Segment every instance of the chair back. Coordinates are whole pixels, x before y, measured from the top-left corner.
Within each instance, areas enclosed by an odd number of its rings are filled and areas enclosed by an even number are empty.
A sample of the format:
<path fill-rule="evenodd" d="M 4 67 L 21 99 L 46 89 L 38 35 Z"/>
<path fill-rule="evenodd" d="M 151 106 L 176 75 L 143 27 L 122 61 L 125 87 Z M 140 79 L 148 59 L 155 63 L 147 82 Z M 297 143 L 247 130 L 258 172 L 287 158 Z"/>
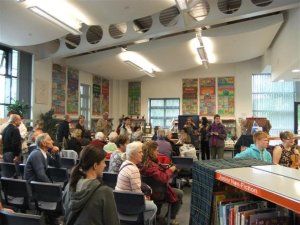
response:
<path fill-rule="evenodd" d="M 116 183 L 117 185 L 117 180 L 118 174 L 116 173 L 107 172 L 103 172 L 102 180 L 104 185 L 106 185 L 112 188 L 113 189 L 115 189 Z"/>
<path fill-rule="evenodd" d="M 62 157 L 61 158 L 61 165 L 62 167 L 67 169 L 70 170 L 75 166 L 76 162 L 76 160 L 72 158 Z"/>
<path fill-rule="evenodd" d="M 19 164 L 19 169 L 21 178 L 24 179 L 26 178 L 24 178 L 25 164 Z"/>
<path fill-rule="evenodd" d="M 106 158 L 105 162 L 106 166 L 104 170 L 104 171 L 108 171 L 109 169 L 110 160 L 107 160 Z"/>
<path fill-rule="evenodd" d="M 66 184 L 67 184 L 69 179 L 68 170 L 65 168 L 48 167 L 47 170 L 47 174 L 52 181 L 53 183 L 57 183 L 61 185 L 64 188 Z"/>
<path fill-rule="evenodd" d="M 70 158 L 74 159 L 75 161 L 76 163 L 76 161 L 79 157 L 78 158 L 78 153 L 76 151 L 72 150 L 61 150 L 60 155 L 61 157 Z"/>
<path fill-rule="evenodd" d="M 155 202 L 160 203 L 168 202 L 167 201 L 167 184 L 164 184 L 159 182 L 152 177 L 148 176 L 142 176 L 142 181 L 151 187 L 152 191 L 151 199 Z"/>
<path fill-rule="evenodd" d="M 191 169 L 193 166 L 193 158 L 189 157 L 172 156 L 172 161 L 174 165 L 175 163 L 176 168 L 179 169 Z"/>
<path fill-rule="evenodd" d="M 140 193 L 129 192 L 121 191 L 113 191 L 120 221 L 126 223 L 126 222 L 130 222 L 130 224 L 143 224 L 144 220 L 144 216 L 145 204 L 144 194 Z M 130 207 L 128 204 L 130 201 Z"/>
<path fill-rule="evenodd" d="M 29 209 L 29 201 L 31 194 L 31 192 L 28 184 L 27 181 L 23 180 L 2 177 L 1 180 L 2 191 L 3 191 L 6 204 L 11 206 L 16 207 L 24 212 L 28 209 Z"/>
<path fill-rule="evenodd" d="M 15 163 L 1 162 L 0 161 L 1 172 L 1 176 L 4 177 L 11 178 L 16 177 L 18 176 L 18 172 L 16 166 L 16 164 Z"/>
<path fill-rule="evenodd" d="M 57 211 L 57 209 L 61 209 L 62 193 L 62 188 L 60 184 L 45 183 L 41 182 L 31 181 L 30 184 L 32 191 L 32 196 L 35 202 L 36 208 L 37 210 L 42 211 Z"/>
<path fill-rule="evenodd" d="M 41 220 L 41 216 L 37 215 L 33 215 L 20 213 L 12 213 L 2 210 L 0 212 L 0 224 L 5 225 L 40 225 L 42 224 Z"/>

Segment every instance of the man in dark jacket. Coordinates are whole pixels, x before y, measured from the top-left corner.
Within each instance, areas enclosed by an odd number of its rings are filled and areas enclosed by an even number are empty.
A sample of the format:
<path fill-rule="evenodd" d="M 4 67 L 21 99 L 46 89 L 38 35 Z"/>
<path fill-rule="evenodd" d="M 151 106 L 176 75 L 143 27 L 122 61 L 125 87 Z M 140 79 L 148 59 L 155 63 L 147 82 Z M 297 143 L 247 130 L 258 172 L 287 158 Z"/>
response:
<path fill-rule="evenodd" d="M 56 167 L 60 167 L 60 163 L 59 148 L 55 146 L 53 146 L 53 142 L 50 136 L 46 133 L 42 133 L 36 137 L 36 141 L 37 149 L 31 152 L 26 163 L 25 168 L 24 175 L 25 173 L 25 178 L 28 182 L 33 181 L 43 182 L 47 182 L 47 183 L 51 182 L 50 178 L 47 176 L 46 172 L 48 165 Z M 47 151 L 50 150 L 51 154 Z"/>
<path fill-rule="evenodd" d="M 69 123 L 71 122 L 71 119 L 69 115 L 65 115 L 64 119 L 65 120 L 61 122 L 58 127 L 57 134 L 57 140 L 59 147 L 62 147 L 63 145 L 64 138 L 67 141 L 69 139 L 70 135 Z"/>
<path fill-rule="evenodd" d="M 11 114 L 9 120 L 9 124 L 3 131 L 2 137 L 3 145 L 3 160 L 6 162 L 19 162 L 20 160 L 20 155 L 22 150 L 21 147 L 21 143 L 22 143 L 19 129 L 18 128 L 21 123 L 21 118 L 19 115 L 15 114 Z"/>

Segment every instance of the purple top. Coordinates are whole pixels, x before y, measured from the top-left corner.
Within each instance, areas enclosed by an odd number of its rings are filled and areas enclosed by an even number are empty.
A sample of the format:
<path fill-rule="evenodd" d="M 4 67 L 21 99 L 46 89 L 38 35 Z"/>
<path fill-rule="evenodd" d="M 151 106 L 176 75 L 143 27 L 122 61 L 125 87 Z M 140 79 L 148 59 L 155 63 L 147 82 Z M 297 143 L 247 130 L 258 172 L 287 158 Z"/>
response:
<path fill-rule="evenodd" d="M 170 143 L 168 141 L 164 140 L 156 140 L 156 141 L 158 145 L 159 153 L 168 157 L 171 159 L 172 151 L 172 147 Z"/>

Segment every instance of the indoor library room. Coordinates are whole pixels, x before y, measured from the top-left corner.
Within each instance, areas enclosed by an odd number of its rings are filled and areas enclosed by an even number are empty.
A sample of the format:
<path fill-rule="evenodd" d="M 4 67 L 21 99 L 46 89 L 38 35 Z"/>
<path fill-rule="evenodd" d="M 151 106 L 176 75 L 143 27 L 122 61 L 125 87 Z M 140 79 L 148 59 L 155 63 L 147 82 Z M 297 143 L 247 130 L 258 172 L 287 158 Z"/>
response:
<path fill-rule="evenodd" d="M 300 0 L 0 0 L 0 225 L 256 225 L 300 225 Z"/>

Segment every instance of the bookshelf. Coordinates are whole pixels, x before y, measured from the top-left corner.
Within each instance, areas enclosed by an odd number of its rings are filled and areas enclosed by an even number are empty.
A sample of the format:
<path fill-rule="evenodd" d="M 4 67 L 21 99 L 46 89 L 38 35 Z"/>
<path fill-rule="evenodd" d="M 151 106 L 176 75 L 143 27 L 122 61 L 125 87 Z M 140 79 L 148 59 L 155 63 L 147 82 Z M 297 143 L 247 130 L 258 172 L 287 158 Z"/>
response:
<path fill-rule="evenodd" d="M 229 139 L 234 136 L 237 136 L 236 127 L 236 120 L 234 119 L 222 119 L 222 123 L 225 127 L 227 134 L 227 138 L 229 138 Z"/>
<path fill-rule="evenodd" d="M 293 175 L 289 176 L 282 175 L 287 173 L 287 171 L 279 169 L 271 168 L 268 166 L 261 166 L 257 167 L 251 167 L 241 168 L 225 169 L 217 170 L 215 174 L 215 179 L 235 187 L 249 193 L 262 198 L 269 201 L 281 206 L 289 209 L 299 214 L 300 212 L 300 200 L 299 185 L 300 175 L 298 170 L 294 171 Z M 293 169 L 287 168 L 291 173 Z"/>

